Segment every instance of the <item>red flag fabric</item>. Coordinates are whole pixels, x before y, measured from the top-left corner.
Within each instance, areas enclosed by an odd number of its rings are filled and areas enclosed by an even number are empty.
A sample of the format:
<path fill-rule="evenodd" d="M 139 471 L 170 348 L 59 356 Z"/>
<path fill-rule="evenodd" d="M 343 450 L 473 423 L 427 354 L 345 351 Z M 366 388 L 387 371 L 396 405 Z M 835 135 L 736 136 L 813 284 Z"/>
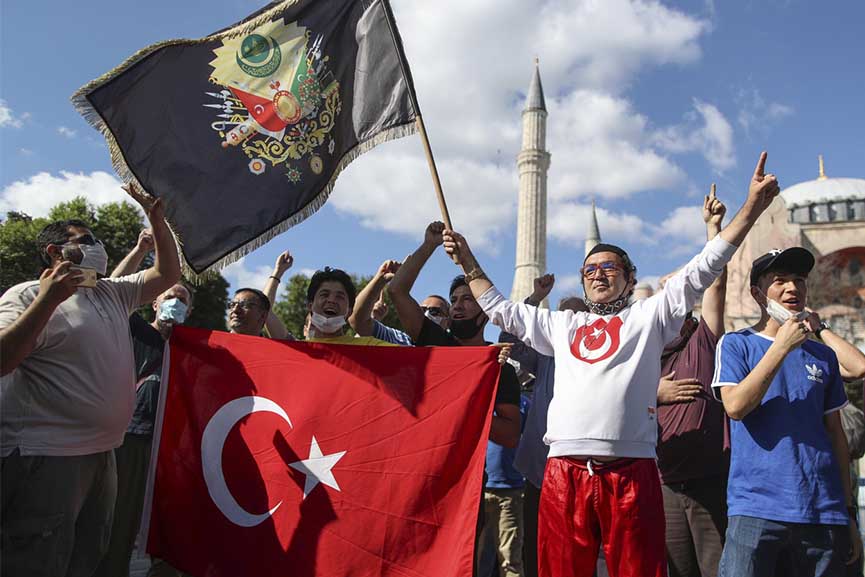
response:
<path fill-rule="evenodd" d="M 356 346 L 277 341 L 177 326 L 170 341 L 170 366 L 164 392 L 146 550 L 194 577 L 251 576 L 469 576 L 472 572 L 473 545 L 481 494 L 485 452 L 498 374 L 497 349 L 486 347 L 425 348 Z"/>

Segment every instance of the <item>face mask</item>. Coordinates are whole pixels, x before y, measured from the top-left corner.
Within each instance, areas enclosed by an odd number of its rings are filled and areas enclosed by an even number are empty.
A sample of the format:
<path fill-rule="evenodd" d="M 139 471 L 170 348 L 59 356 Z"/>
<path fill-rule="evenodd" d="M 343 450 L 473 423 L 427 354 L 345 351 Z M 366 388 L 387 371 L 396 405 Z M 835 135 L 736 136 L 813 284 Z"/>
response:
<path fill-rule="evenodd" d="M 767 297 L 766 313 L 779 324 L 784 324 L 789 318 L 794 318 L 799 322 L 808 316 L 808 313 L 804 310 L 798 313 L 792 312 L 776 301 Z"/>
<path fill-rule="evenodd" d="M 328 317 L 312 311 L 310 320 L 311 324 L 317 329 L 323 333 L 328 334 L 334 333 L 343 328 L 346 323 L 345 316 Z"/>
<path fill-rule="evenodd" d="M 160 305 L 158 313 L 158 320 L 164 322 L 170 322 L 174 324 L 182 324 L 185 320 L 188 309 L 188 306 L 177 298 L 165 299 Z"/>
<path fill-rule="evenodd" d="M 103 245 L 99 244 L 91 245 L 82 244 L 78 246 L 83 256 L 82 261 L 77 265 L 83 268 L 95 269 L 99 275 L 105 275 L 107 270 L 108 256 Z M 66 253 L 63 258 L 67 258 Z"/>
<path fill-rule="evenodd" d="M 424 312 L 425 317 L 429 319 L 433 322 L 440 326 L 442 326 L 446 319 L 446 317 L 444 317 L 433 315 L 429 310 Z"/>
<path fill-rule="evenodd" d="M 479 312 L 475 317 L 467 319 L 451 319 L 450 327 L 450 331 L 453 336 L 459 339 L 464 340 L 471 339 L 479 333 L 482 327 L 477 324 L 478 319 L 483 312 Z"/>

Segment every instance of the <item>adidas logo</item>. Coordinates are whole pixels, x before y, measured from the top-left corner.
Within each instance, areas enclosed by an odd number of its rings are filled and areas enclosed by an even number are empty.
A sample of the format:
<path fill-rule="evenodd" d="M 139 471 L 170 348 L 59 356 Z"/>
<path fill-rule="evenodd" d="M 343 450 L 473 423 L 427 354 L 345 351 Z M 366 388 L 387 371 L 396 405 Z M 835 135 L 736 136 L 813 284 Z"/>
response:
<path fill-rule="evenodd" d="M 808 373 L 809 373 L 807 379 L 821 384 L 823 383 L 822 374 L 823 376 L 823 371 L 815 364 L 810 365 L 806 364 L 805 367 Z"/>

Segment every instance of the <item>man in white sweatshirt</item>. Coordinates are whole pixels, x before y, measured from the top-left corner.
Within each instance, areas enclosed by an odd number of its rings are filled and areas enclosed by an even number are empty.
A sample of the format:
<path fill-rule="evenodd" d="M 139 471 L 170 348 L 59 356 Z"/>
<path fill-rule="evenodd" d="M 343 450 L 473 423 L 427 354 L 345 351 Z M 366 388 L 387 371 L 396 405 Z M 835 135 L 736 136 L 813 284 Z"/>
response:
<path fill-rule="evenodd" d="M 464 271 L 472 293 L 494 324 L 521 339 L 540 353 L 556 358 L 554 394 L 549 409 L 545 440 L 550 446 L 539 511 L 539 576 L 592 576 L 599 549 L 602 545 L 611 574 L 621 577 L 666 577 L 664 511 L 655 452 L 657 438 L 656 397 L 661 370 L 660 359 L 664 345 L 677 337 L 683 320 L 705 290 L 721 272 L 760 215 L 781 190 L 774 175 L 764 173 L 766 156 L 763 152 L 754 172 L 746 201 L 731 222 L 704 249 L 668 281 L 663 291 L 648 299 L 630 303 L 636 271 L 624 249 L 610 245 L 599 245 L 587 256 L 581 270 L 589 312 L 551 311 L 506 300 L 483 272 L 462 235 L 446 229 L 443 234 L 444 249 Z"/>

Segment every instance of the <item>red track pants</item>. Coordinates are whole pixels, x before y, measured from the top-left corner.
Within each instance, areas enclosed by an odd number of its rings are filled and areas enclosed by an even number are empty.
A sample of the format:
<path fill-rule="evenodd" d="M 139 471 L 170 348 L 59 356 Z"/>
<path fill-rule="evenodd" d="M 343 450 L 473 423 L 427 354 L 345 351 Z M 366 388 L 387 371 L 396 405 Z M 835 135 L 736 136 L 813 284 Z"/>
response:
<path fill-rule="evenodd" d="M 564 458 L 548 458 L 540 500 L 538 536 L 539 577 L 591 577 L 595 570 L 599 549 L 602 544 L 611 577 L 666 577 L 665 536 L 665 520 L 659 475 L 654 459 L 621 459 L 610 463 Z"/>

